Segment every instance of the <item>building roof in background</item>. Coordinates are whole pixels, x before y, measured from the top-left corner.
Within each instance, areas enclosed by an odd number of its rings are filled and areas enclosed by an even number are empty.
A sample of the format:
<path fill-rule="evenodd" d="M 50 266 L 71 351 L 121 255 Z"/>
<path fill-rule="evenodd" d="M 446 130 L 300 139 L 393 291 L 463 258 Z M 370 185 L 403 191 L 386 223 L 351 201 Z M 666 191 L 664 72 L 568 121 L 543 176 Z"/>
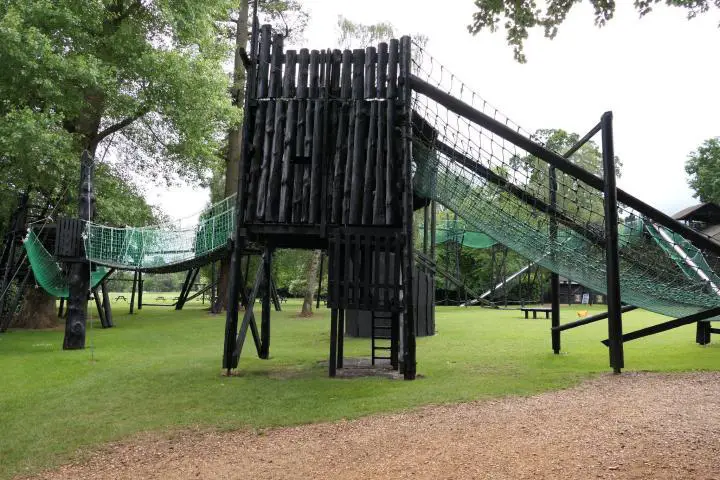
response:
<path fill-rule="evenodd" d="M 673 215 L 674 219 L 682 221 L 694 221 L 707 223 L 713 225 L 720 225 L 720 205 L 710 202 L 695 205 L 682 210 Z"/>
<path fill-rule="evenodd" d="M 704 234 L 712 238 L 716 241 L 720 242 L 720 224 L 716 225 L 714 225 L 707 228 L 702 231 Z"/>

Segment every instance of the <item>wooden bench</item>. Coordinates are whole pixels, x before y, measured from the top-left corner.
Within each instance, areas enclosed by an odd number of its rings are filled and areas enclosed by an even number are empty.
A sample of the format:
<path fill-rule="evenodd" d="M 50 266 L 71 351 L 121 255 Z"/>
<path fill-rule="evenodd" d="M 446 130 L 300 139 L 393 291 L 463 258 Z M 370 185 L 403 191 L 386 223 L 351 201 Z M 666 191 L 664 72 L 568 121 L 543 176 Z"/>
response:
<path fill-rule="evenodd" d="M 550 308 L 542 307 L 539 307 L 535 308 L 522 308 L 520 309 L 523 313 L 524 311 L 525 319 L 529 319 L 529 312 L 533 312 L 533 319 L 537 319 L 537 313 L 540 312 L 544 312 L 546 318 L 549 318 L 550 314 L 553 310 Z"/>

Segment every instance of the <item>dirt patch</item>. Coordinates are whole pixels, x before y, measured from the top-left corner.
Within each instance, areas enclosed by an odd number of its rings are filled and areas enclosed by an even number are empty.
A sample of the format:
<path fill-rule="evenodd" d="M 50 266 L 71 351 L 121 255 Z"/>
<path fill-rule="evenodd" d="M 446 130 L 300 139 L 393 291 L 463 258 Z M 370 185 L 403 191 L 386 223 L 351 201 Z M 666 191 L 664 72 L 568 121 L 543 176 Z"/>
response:
<path fill-rule="evenodd" d="M 512 398 L 424 408 L 405 413 L 373 416 L 357 420 L 269 430 L 260 432 L 241 431 L 224 433 L 183 432 L 165 440 L 145 439 L 108 446 L 84 464 L 66 466 L 34 478 L 48 479 L 81 478 L 85 479 L 290 478 L 327 478 L 338 479 L 396 478 L 577 479 L 720 479 L 720 372 L 685 374 L 640 374 L 606 375 L 572 389 L 524 398 Z"/>

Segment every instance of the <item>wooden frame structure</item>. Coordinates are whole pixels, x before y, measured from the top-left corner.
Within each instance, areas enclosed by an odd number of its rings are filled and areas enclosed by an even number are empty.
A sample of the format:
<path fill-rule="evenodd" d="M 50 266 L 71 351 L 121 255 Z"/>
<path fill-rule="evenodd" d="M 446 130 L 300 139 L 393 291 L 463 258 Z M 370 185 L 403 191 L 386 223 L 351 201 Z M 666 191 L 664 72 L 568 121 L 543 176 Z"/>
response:
<path fill-rule="evenodd" d="M 328 305 L 331 309 L 329 373 L 332 377 L 342 365 L 344 318 L 347 309 L 362 309 L 391 316 L 391 351 L 398 354 L 391 362 L 408 379 L 415 378 L 415 313 L 413 307 L 413 197 L 411 177 L 410 38 L 405 37 L 362 50 L 283 50 L 283 36 L 273 34 L 269 25 L 254 28 L 250 52 L 246 57 L 247 77 L 243 152 L 240 162 L 235 243 L 230 278 L 223 367 L 229 371 L 237 367 L 246 335 L 250 328 L 260 358 L 268 358 L 270 338 L 270 289 L 264 288 L 260 329 L 253 315 L 254 298 L 270 276 L 272 252 L 277 247 L 327 250 L 328 264 Z M 240 254 L 248 241 L 264 246 L 263 260 L 241 322 L 237 306 L 241 293 Z"/>

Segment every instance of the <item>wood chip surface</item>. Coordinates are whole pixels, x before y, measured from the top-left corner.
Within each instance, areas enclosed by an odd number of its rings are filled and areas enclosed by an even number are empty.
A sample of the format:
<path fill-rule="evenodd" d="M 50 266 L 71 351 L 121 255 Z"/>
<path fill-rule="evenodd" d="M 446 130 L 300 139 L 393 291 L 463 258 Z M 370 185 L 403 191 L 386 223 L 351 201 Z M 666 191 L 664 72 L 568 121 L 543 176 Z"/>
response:
<path fill-rule="evenodd" d="M 619 376 L 605 375 L 575 388 L 523 398 L 508 398 L 453 405 L 433 406 L 397 414 L 372 416 L 356 420 L 267 430 L 263 432 L 180 432 L 168 438 L 138 438 L 101 449 L 84 464 L 68 465 L 35 477 L 45 479 L 71 478 L 94 479 L 292 479 L 297 478 L 338 479 L 405 478 L 422 479 L 720 479 L 720 372 L 681 374 L 625 373 Z"/>

